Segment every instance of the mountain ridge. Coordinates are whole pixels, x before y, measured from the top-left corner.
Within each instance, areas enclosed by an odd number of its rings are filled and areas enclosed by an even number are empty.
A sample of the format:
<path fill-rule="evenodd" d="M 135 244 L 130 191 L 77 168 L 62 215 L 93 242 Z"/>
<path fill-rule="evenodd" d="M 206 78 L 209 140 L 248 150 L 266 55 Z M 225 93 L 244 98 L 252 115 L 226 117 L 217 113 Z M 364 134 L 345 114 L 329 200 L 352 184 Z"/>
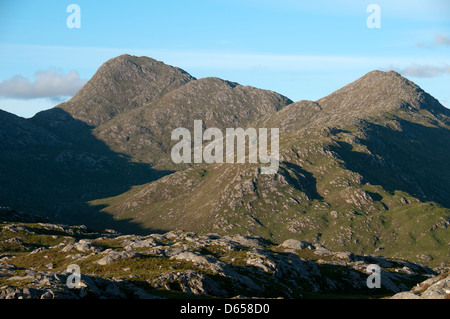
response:
<path fill-rule="evenodd" d="M 414 83 L 394 72 L 373 71 L 320 100 L 295 102 L 273 91 L 263 90 L 216 78 L 196 79 L 184 72 L 151 59 L 124 55 L 111 61 L 106 67 L 110 82 L 120 87 L 115 94 L 109 95 L 108 89 L 92 88 L 105 69 L 69 102 L 40 113 L 28 120 L 0 113 L 5 125 L 0 130 L 3 137 L 0 170 L 0 202 L 18 209 L 32 208 L 51 218 L 67 221 L 89 221 L 89 226 L 121 227 L 127 231 L 153 232 L 179 229 L 204 233 L 213 230 L 218 232 L 261 236 L 277 242 L 292 238 L 363 253 L 381 250 L 391 256 L 416 259 L 423 255 L 425 262 L 438 263 L 448 260 L 446 245 L 449 241 L 446 229 L 450 223 L 448 143 L 450 139 L 449 111 Z M 206 127 L 280 127 L 280 170 L 273 176 L 258 175 L 259 164 L 206 164 L 178 166 L 170 161 L 170 131 L 177 127 L 191 128 L 194 120 L 202 120 Z M 154 66 L 170 74 L 154 75 Z M 137 73 L 141 82 L 135 87 L 135 79 L 127 81 Z M 104 92 L 103 98 L 92 98 L 95 92 Z M 117 62 L 117 71 L 107 69 Z M 83 99 L 90 100 L 88 104 L 78 103 Z M 132 71 L 121 72 L 124 65 Z M 154 89 L 155 83 L 160 83 L 162 88 Z"/>
<path fill-rule="evenodd" d="M 167 164 L 169 152 L 167 146 L 171 143 L 169 134 L 162 134 L 162 132 L 169 132 L 179 127 L 192 127 L 195 119 L 203 119 L 205 127 L 217 127 L 221 129 L 228 127 L 243 127 L 248 125 L 254 120 L 268 114 L 272 114 L 293 102 L 289 99 L 273 91 L 263 90 L 212 77 L 192 81 L 166 94 L 153 103 L 145 105 L 118 116 L 94 129 L 94 134 L 116 151 L 125 153 L 140 160 L 154 165 L 159 163 L 161 157 L 163 163 Z"/>

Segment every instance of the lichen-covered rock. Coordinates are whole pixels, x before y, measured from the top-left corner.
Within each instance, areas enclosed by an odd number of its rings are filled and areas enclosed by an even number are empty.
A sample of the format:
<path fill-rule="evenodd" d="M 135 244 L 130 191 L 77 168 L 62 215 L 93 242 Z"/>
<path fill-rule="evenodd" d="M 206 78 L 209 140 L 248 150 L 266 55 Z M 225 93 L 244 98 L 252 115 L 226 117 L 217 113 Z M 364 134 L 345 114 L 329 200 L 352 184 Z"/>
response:
<path fill-rule="evenodd" d="M 394 295 L 391 299 L 450 299 L 450 273 L 442 274 L 441 275 L 430 278 L 419 284 L 410 291 L 406 292 L 402 292 Z"/>
<path fill-rule="evenodd" d="M 173 289 L 174 285 L 178 285 L 179 290 L 187 294 L 200 295 L 211 295 L 220 297 L 224 297 L 228 295 L 228 292 L 222 289 L 219 284 L 214 281 L 207 275 L 194 271 L 184 271 L 182 272 L 173 272 L 161 274 L 160 276 L 150 281 L 150 284 L 155 288 L 163 288 L 169 290 Z"/>
<path fill-rule="evenodd" d="M 117 260 L 121 259 L 138 257 L 140 254 L 136 252 L 130 251 L 126 251 L 120 252 L 110 249 L 103 251 L 103 254 L 105 254 L 105 256 L 94 262 L 100 265 L 107 265 L 112 263 Z"/>
<path fill-rule="evenodd" d="M 145 238 L 136 237 L 138 238 L 126 239 L 120 244 L 123 246 L 125 250 L 132 250 L 137 248 L 141 248 L 154 247 L 160 244 L 157 240 L 152 237 L 143 237 Z"/>
<path fill-rule="evenodd" d="M 300 241 L 295 239 L 287 239 L 289 240 L 285 240 L 280 246 L 280 247 L 297 250 L 302 250 L 307 248 L 311 248 L 315 247 L 313 245 L 309 243 L 304 241 Z"/>

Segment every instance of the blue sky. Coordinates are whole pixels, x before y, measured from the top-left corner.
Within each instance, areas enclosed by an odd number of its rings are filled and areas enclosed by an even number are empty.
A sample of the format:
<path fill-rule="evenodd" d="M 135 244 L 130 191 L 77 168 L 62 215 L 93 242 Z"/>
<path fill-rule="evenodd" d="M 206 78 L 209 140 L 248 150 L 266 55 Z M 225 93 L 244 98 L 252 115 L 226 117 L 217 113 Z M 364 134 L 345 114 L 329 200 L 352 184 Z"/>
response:
<path fill-rule="evenodd" d="M 370 1 L 352 0 L 334 1 L 330 0 L 306 1 L 280 0 L 276 1 L 260 0 L 107 1 L 88 1 L 80 0 L 62 1 L 0 0 L 0 109 L 25 117 L 33 116 L 38 111 L 52 107 L 69 98 L 91 77 L 103 62 L 121 54 L 145 55 L 182 68 L 197 78 L 213 76 L 281 93 L 296 101 L 304 99 L 317 100 L 374 69 L 386 70 L 394 69 L 415 82 L 445 105 L 450 107 L 450 0 L 374 0 Z M 69 29 L 66 24 L 68 15 L 66 8 L 71 4 L 77 4 L 81 9 L 81 29 Z M 381 10 L 381 28 L 368 28 L 366 21 L 370 14 L 366 10 L 369 4 L 378 4 Z"/>

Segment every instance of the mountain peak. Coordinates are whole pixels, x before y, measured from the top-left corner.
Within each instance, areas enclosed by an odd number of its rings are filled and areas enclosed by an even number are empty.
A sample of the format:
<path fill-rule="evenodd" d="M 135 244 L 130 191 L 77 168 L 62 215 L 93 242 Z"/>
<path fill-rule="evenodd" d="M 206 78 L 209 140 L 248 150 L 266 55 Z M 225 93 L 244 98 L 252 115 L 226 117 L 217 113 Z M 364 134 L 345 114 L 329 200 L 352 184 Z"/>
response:
<path fill-rule="evenodd" d="M 413 111 L 417 111 L 421 109 L 426 109 L 433 112 L 447 113 L 447 110 L 437 100 L 427 93 L 416 84 L 393 70 L 385 71 L 376 70 L 370 72 L 353 82 L 325 97 L 317 101 L 325 109 L 340 111 L 361 112 L 372 111 L 376 112 L 406 109 Z"/>
<path fill-rule="evenodd" d="M 378 70 L 374 70 L 369 72 L 365 75 L 362 77 L 391 77 L 400 76 L 402 75 L 393 70 L 385 71 Z"/>
<path fill-rule="evenodd" d="M 76 118 L 91 125 L 97 126 L 124 112 L 159 99 L 167 93 L 195 79 L 185 71 L 148 57 L 140 57 L 124 54 L 109 60 L 102 65 L 94 75 L 78 93 L 69 101 L 58 106 Z"/>

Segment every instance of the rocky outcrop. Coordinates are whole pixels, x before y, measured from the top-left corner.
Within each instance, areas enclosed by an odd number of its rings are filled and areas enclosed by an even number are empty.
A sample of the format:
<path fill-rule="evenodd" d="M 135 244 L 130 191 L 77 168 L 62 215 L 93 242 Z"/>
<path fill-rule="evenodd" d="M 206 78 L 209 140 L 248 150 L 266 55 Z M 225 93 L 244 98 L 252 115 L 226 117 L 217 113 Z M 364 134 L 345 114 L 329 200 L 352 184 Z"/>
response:
<path fill-rule="evenodd" d="M 188 271 L 164 273 L 154 279 L 148 281 L 151 286 L 157 289 L 164 289 L 169 290 L 176 289 L 184 293 L 194 295 L 209 295 L 221 297 L 224 297 L 228 295 L 227 291 L 221 288 L 219 284 L 208 276 L 197 271 L 187 270 Z"/>
<path fill-rule="evenodd" d="M 103 253 L 107 255 L 105 256 L 95 262 L 96 263 L 100 265 L 107 265 L 112 263 L 117 260 L 121 259 L 137 257 L 141 255 L 137 253 L 132 251 L 120 252 L 115 251 L 111 249 L 109 249 Z"/>
<path fill-rule="evenodd" d="M 435 276 L 420 283 L 415 286 L 411 291 L 407 291 L 398 293 L 391 297 L 391 299 L 450 299 L 450 273 L 446 273 L 438 276 Z"/>
<path fill-rule="evenodd" d="M 27 270 L 27 275 L 23 276 L 12 276 L 7 279 L 8 284 L 0 288 L 0 299 L 77 299 L 90 298 L 113 299 L 133 298 L 140 299 L 152 299 L 159 298 L 146 292 L 142 289 L 128 282 L 106 279 L 100 277 L 85 275 L 81 274 L 81 281 L 79 287 L 72 289 L 68 288 L 67 283 L 70 275 L 66 272 L 56 271 L 35 271 Z"/>
<path fill-rule="evenodd" d="M 289 239 L 278 245 L 262 238 L 241 235 L 231 236 L 222 236 L 215 234 L 202 235 L 191 232 L 173 231 L 163 234 L 153 234 L 145 236 L 124 235 L 111 231 L 100 233 L 93 232 L 83 226 L 71 226 L 43 223 L 3 223 L 1 228 L 0 236 L 5 244 L 0 255 L 0 299 L 130 298 L 146 298 L 191 296 L 242 297 L 272 297 L 297 298 L 330 294 L 348 296 L 359 295 L 391 295 L 398 293 L 394 298 L 409 296 L 424 298 L 444 298 L 448 287 L 448 277 L 437 276 L 437 271 L 422 265 L 402 260 L 370 255 L 358 255 L 348 252 L 334 252 L 321 245 L 293 239 Z M 367 279 L 370 274 L 369 265 L 379 265 L 381 272 L 381 288 L 375 291 L 367 288 Z M 72 287 L 67 284 L 74 281 L 73 269 L 80 269 L 80 279 L 79 286 Z M 426 282 L 407 293 L 412 284 L 427 278 Z M 17 245 L 24 249 L 18 250 Z"/>

